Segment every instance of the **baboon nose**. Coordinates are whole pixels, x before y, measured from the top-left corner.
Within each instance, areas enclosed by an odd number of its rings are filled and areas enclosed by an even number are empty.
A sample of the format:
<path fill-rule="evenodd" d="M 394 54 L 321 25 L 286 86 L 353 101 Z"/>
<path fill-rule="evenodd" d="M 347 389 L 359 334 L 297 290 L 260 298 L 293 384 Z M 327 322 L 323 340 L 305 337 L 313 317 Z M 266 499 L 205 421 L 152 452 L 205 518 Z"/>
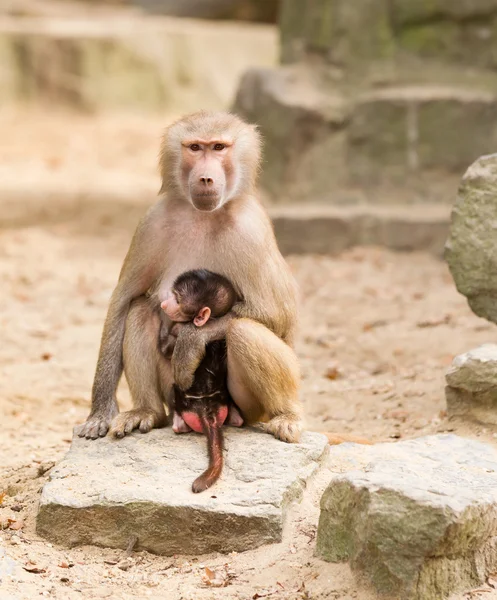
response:
<path fill-rule="evenodd" d="M 214 183 L 212 178 L 208 177 L 201 177 L 200 180 L 200 182 L 206 186 L 210 186 Z"/>

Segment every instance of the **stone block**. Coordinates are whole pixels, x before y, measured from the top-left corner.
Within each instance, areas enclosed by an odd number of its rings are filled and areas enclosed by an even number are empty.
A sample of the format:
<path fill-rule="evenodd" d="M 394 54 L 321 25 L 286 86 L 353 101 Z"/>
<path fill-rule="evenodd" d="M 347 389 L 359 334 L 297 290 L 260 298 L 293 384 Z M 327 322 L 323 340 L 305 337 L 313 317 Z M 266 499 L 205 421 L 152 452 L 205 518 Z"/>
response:
<path fill-rule="evenodd" d="M 446 245 L 445 256 L 456 285 L 459 292 L 467 297 L 470 308 L 478 315 L 497 324 L 497 257 L 496 246 L 497 224 L 497 153 L 481 157 L 470 166 L 463 177 L 452 213 L 449 238 Z"/>
<path fill-rule="evenodd" d="M 448 415 L 458 417 L 469 418 L 488 425 L 497 425 L 497 344 L 485 344 L 477 348 L 455 357 L 446 375 L 446 394 Z"/>
<path fill-rule="evenodd" d="M 367 207 L 325 207 L 297 204 L 292 207 L 271 208 L 270 213 L 279 247 L 284 254 L 337 254 L 350 247 L 370 245 L 381 246 L 398 251 L 427 251 L 438 257 L 443 255 L 444 244 L 448 231 L 449 209 L 444 205 L 426 207 L 421 210 L 417 206 Z"/>
<path fill-rule="evenodd" d="M 181 3 L 176 0 L 127 0 L 128 4 L 137 6 L 151 12 L 165 15 L 196 18 L 244 20 L 268 22 L 275 23 L 280 0 L 181 0 Z"/>
<path fill-rule="evenodd" d="M 273 27 L 264 25 L 243 25 L 135 15 L 115 15 L 110 28 L 110 16 L 76 17 L 4 18 L 0 24 L 0 101 L 4 100 L 58 103 L 87 111 L 116 108 L 155 111 L 186 112 L 203 108 L 224 108 L 232 101 L 239 78 L 249 65 L 268 67 L 275 64 L 277 56 L 277 35 Z M 219 64 L 224 72 L 222 78 L 212 75 L 219 72 Z"/>
<path fill-rule="evenodd" d="M 192 481 L 207 467 L 206 438 L 195 434 L 176 435 L 168 428 L 144 435 L 137 433 L 122 440 L 104 439 L 89 441 L 75 437 L 66 458 L 55 468 L 43 490 L 37 520 L 37 533 L 56 543 L 69 547 L 89 544 L 125 549 L 130 538 L 137 536 L 137 548 L 164 555 L 241 551 L 252 549 L 261 545 L 280 541 L 288 504 L 301 498 L 307 480 L 318 468 L 328 449 L 326 437 L 320 434 L 306 432 L 299 444 L 286 444 L 256 429 L 226 430 L 225 467 L 221 478 L 213 487 L 201 494 L 191 492 Z"/>
<path fill-rule="evenodd" d="M 265 162 L 261 182 L 274 202 L 307 202 L 335 204 L 361 203 L 365 200 L 378 204 L 453 201 L 449 191 L 458 182 L 455 175 L 477 156 L 494 148 L 497 141 L 497 96 L 484 88 L 471 90 L 464 87 L 421 85 L 394 86 L 362 93 L 353 98 L 345 86 L 339 86 L 322 70 L 311 71 L 299 66 L 286 66 L 276 70 L 253 69 L 242 80 L 233 110 L 259 125 L 264 138 Z"/>
<path fill-rule="evenodd" d="M 264 165 L 261 182 L 276 202 L 284 202 L 306 198 L 317 198 L 344 183 L 346 151 L 343 129 L 347 116 L 344 97 L 331 89 L 329 83 L 308 79 L 304 69 L 283 68 L 278 70 L 254 69 L 244 75 L 235 101 L 234 110 L 249 120 L 258 124 L 264 137 Z"/>
<path fill-rule="evenodd" d="M 401 186 L 406 177 L 415 176 L 423 171 L 436 170 L 449 173 L 463 168 L 479 154 L 494 148 L 497 137 L 497 108 L 496 97 L 490 93 L 443 86 L 403 86 L 371 92 L 360 96 L 353 111 L 349 128 L 350 164 L 352 180 L 359 183 L 373 183 L 386 182 Z"/>
<path fill-rule="evenodd" d="M 371 60 L 382 60 L 394 57 L 395 47 L 394 36 L 390 24 L 388 4 L 385 0 L 357 0 L 352 3 L 348 0 L 284 0 L 280 15 L 280 23 L 282 50 L 282 62 L 287 63 L 295 62 L 308 54 L 318 54 L 336 65 L 354 67 Z"/>
<path fill-rule="evenodd" d="M 368 184 L 378 185 L 383 181 L 388 180 L 393 183 L 400 184 L 405 178 L 411 153 L 416 150 L 412 148 L 413 140 L 408 127 L 411 108 L 407 95 L 398 90 L 392 91 L 386 92 L 376 92 L 368 93 L 358 98 L 353 109 L 347 131 L 347 138 L 348 162 L 351 182 L 355 184 Z"/>
<path fill-rule="evenodd" d="M 322 496 L 317 541 L 317 554 L 326 560 L 334 562 L 349 560 L 352 568 L 360 578 L 370 582 L 378 593 L 394 598 L 422 600 L 439 600 L 451 594 L 478 586 L 497 568 L 497 453 L 492 447 L 453 435 L 435 435 L 399 443 L 368 446 L 345 444 L 331 449 L 329 461 L 336 474 Z"/>
<path fill-rule="evenodd" d="M 493 69 L 496 65 L 497 33 L 497 0 L 391 0 L 359 0 L 352 2 L 345 0 L 286 0 L 283 4 L 280 21 L 282 48 L 282 62 L 287 63 L 299 61 L 310 55 L 320 55 L 335 66 L 344 67 L 348 70 L 361 71 L 368 68 L 368 64 L 396 60 L 404 61 L 408 57 L 470 65 Z"/>
<path fill-rule="evenodd" d="M 415 24 L 432 21 L 437 22 L 448 20 L 483 19 L 497 13 L 497 0 L 392 0 L 391 5 L 392 15 L 397 26 L 402 26 Z"/>
<path fill-rule="evenodd" d="M 492 92 L 444 87 L 428 90 L 426 96 L 418 102 L 418 142 L 417 147 L 419 166 L 426 169 L 444 169 L 448 171 L 461 172 L 480 155 L 494 150 L 497 140 L 497 98 Z"/>

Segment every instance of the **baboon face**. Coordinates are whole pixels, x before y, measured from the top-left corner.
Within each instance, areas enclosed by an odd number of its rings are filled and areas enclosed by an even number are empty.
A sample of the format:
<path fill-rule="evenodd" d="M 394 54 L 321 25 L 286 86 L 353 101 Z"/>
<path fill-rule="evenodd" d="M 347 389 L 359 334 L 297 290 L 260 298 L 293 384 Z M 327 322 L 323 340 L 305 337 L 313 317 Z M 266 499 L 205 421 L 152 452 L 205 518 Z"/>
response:
<path fill-rule="evenodd" d="M 233 149 L 233 144 L 220 137 L 207 139 L 193 138 L 182 142 L 181 167 L 181 176 L 182 186 L 188 198 L 196 209 L 209 212 L 215 210 L 224 204 L 231 194 L 234 186 Z"/>
<path fill-rule="evenodd" d="M 166 129 L 161 147 L 160 166 L 162 181 L 161 191 L 178 198 L 183 198 L 198 210 L 208 212 L 214 211 L 236 196 L 254 194 L 260 159 L 261 140 L 256 127 L 247 124 L 234 115 L 226 113 L 206 112 L 199 112 L 179 120 Z"/>

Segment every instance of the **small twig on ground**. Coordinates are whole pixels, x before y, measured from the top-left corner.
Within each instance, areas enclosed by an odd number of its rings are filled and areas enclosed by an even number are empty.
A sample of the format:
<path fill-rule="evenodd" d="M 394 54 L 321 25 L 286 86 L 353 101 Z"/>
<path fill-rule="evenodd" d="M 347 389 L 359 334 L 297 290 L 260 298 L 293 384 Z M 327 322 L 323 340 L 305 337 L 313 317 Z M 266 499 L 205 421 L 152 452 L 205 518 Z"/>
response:
<path fill-rule="evenodd" d="M 135 548 L 138 542 L 138 537 L 136 536 L 131 536 L 128 542 L 128 544 L 126 550 L 126 556 L 129 557 L 132 555 Z"/>

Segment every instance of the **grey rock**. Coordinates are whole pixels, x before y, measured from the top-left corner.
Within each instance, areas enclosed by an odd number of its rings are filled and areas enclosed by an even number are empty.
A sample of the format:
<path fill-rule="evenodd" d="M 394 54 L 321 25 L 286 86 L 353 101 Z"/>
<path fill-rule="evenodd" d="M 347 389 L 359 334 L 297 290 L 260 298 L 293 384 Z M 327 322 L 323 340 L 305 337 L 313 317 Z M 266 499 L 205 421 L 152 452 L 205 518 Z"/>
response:
<path fill-rule="evenodd" d="M 311 206 L 300 203 L 293 206 L 271 207 L 270 213 L 279 247 L 284 254 L 336 254 L 356 245 L 371 245 L 382 246 L 398 251 L 427 251 L 438 257 L 443 256 L 443 251 L 448 232 L 450 208 L 445 205 L 431 205 L 420 211 L 418 206 L 395 206 L 383 207 L 362 205 L 357 207 L 327 206 Z"/>
<path fill-rule="evenodd" d="M 74 438 L 69 453 L 53 471 L 42 493 L 37 521 L 37 532 L 51 541 L 67 546 L 90 544 L 124 549 L 132 537 L 138 538 L 137 548 L 163 555 L 242 551 L 280 540 L 287 507 L 291 501 L 300 500 L 307 480 L 318 468 L 328 449 L 326 438 L 321 434 L 305 432 L 300 444 L 286 444 L 256 429 L 226 430 L 225 468 L 220 480 L 210 489 L 200 494 L 191 492 L 192 481 L 207 467 L 206 439 L 202 436 L 194 434 L 176 435 L 168 428 L 145 434 L 136 433 L 122 440 L 106 438 L 95 441 Z"/>
<path fill-rule="evenodd" d="M 331 205 L 398 204 L 452 202 L 452 191 L 458 182 L 458 175 L 475 157 L 495 148 L 497 111 L 496 96 L 479 86 L 469 89 L 460 84 L 433 85 L 428 82 L 392 85 L 388 87 L 364 91 L 350 89 L 343 81 L 337 82 L 326 71 L 296 64 L 273 69 L 252 69 L 243 75 L 233 109 L 249 121 L 257 123 L 263 135 L 265 163 L 260 182 L 275 204 L 312 202 Z"/>
<path fill-rule="evenodd" d="M 319 199 L 324 195 L 333 196 L 330 191 L 345 183 L 346 161 L 345 139 L 343 129 L 349 111 L 344 96 L 335 90 L 331 84 L 317 74 L 310 74 L 304 69 L 293 67 L 283 67 L 275 70 L 256 68 L 246 72 L 241 81 L 233 110 L 250 121 L 257 123 L 263 135 L 264 143 L 264 168 L 261 175 L 262 185 L 276 202 L 293 201 L 312 198 Z"/>
<path fill-rule="evenodd" d="M 0 583 L 8 579 L 17 580 L 22 577 L 23 574 L 22 565 L 18 562 L 8 556 L 4 548 L 0 545 Z M 4 598 L 2 595 L 2 600 Z M 4 600 L 8 600 L 7 598 Z"/>
<path fill-rule="evenodd" d="M 455 357 L 446 375 L 447 386 L 446 390 L 447 408 L 449 416 L 469 418 L 485 424 L 497 425 L 497 344 L 485 344 L 477 348 Z"/>
<path fill-rule="evenodd" d="M 323 495 L 317 540 L 317 554 L 326 560 L 335 562 L 348 560 L 359 576 L 371 582 L 378 592 L 395 598 L 425 600 L 439 600 L 455 592 L 478 586 L 497 566 L 497 452 L 489 446 L 453 435 L 435 435 L 399 443 L 368 446 L 346 444 L 331 449 L 329 460 L 336 474 Z"/>
<path fill-rule="evenodd" d="M 449 238 L 446 245 L 445 256 L 459 292 L 467 297 L 470 307 L 476 314 L 493 322 L 497 322 L 497 201 L 497 153 L 481 157 L 470 166 L 463 177 L 456 202 L 452 212 Z"/>
<path fill-rule="evenodd" d="M 396 62 L 408 68 L 416 58 L 421 58 L 425 67 L 432 61 L 445 59 L 444 70 L 453 65 L 471 65 L 486 68 L 495 67 L 495 50 L 497 38 L 492 27 L 492 22 L 497 12 L 497 0 L 360 0 L 360 5 L 349 0 L 284 0 L 280 16 L 280 25 L 282 48 L 282 62 L 287 63 L 309 59 L 318 55 L 320 59 L 345 68 L 350 71 L 387 62 Z M 407 72 L 408 77 L 414 78 L 411 70 Z"/>

